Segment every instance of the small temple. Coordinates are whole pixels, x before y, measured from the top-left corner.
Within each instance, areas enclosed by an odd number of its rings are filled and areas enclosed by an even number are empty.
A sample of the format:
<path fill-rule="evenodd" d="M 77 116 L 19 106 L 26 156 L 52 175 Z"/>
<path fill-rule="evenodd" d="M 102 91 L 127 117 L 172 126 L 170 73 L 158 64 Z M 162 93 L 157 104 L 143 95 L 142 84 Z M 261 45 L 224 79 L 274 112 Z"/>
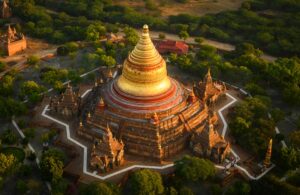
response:
<path fill-rule="evenodd" d="M 9 6 L 7 1 L 5 0 L 4 0 L 1 2 L 0 11 L 0 15 L 2 19 L 6 19 L 11 17 L 12 15 L 11 8 Z"/>
<path fill-rule="evenodd" d="M 19 52 L 24 51 L 27 47 L 27 42 L 25 37 L 24 34 L 20 33 L 17 32 L 15 28 L 11 28 L 10 24 L 7 29 L 6 34 L 3 34 L 0 39 L 0 43 L 1 47 L 6 53 L 9 56 L 13 55 Z"/>
<path fill-rule="evenodd" d="M 229 153 L 230 151 L 230 145 L 215 129 L 212 118 L 208 118 L 205 123 L 206 123 L 205 127 L 202 129 L 197 129 L 197 130 L 193 132 L 190 143 L 190 146 L 192 150 L 196 156 L 205 157 L 209 158 L 210 159 L 214 162 L 219 163 L 223 162 L 223 161 Z"/>
<path fill-rule="evenodd" d="M 189 148 L 198 155 L 207 157 L 218 163 L 222 161 L 228 153 L 230 146 L 218 133 L 214 128 L 218 123 L 218 116 L 207 104 L 206 98 L 216 97 L 223 95 L 226 89 L 223 85 L 213 82 L 209 72 L 204 80 L 204 84 L 199 84 L 196 88 L 188 89 L 181 83 L 168 75 L 165 61 L 153 44 L 149 34 L 148 26 L 144 25 L 139 41 L 133 50 L 124 62 L 121 71 L 108 69 L 102 71 L 90 93 L 77 103 L 77 95 L 72 92 L 70 86 L 60 97 L 52 99 L 50 109 L 56 113 L 75 113 L 79 108 L 79 126 L 76 131 L 76 135 L 90 144 L 89 164 L 92 169 L 104 172 L 120 165 L 129 157 L 140 158 L 159 163 L 163 163 Z M 209 96 L 203 98 L 198 91 L 208 90 Z M 67 112 L 62 110 L 70 110 Z"/>
<path fill-rule="evenodd" d="M 49 103 L 50 110 L 54 111 L 53 112 L 63 116 L 67 118 L 69 118 L 73 116 L 78 116 L 81 100 L 77 93 L 73 92 L 73 89 L 69 82 L 68 84 L 65 91 L 65 92 L 56 97 L 50 99 L 50 105 Z"/>
<path fill-rule="evenodd" d="M 225 94 L 226 88 L 225 84 L 222 82 L 213 81 L 211 74 L 210 68 L 208 68 L 208 71 L 203 80 L 204 81 L 200 81 L 198 84 L 194 84 L 194 87 L 193 87 L 196 94 L 201 100 L 209 104 L 209 105 L 215 102 L 221 97 Z"/>
<path fill-rule="evenodd" d="M 112 169 L 116 166 L 119 166 L 123 164 L 124 160 L 124 144 L 123 142 L 118 140 L 114 137 L 113 136 L 108 124 L 107 124 L 106 128 L 103 128 L 104 132 L 103 136 L 102 134 L 102 139 L 96 140 L 91 150 L 91 156 L 90 163 L 91 167 L 92 167 L 97 170 L 99 169 L 103 172 L 107 172 L 108 170 Z"/>

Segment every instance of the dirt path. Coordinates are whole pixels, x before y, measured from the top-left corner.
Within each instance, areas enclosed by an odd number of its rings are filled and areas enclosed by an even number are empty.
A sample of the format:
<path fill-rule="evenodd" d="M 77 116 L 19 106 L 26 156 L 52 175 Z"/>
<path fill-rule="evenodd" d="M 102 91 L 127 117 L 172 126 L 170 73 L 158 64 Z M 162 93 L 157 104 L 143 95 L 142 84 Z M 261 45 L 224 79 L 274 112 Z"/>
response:
<path fill-rule="evenodd" d="M 204 38 L 203 44 L 206 44 L 214 47 L 220 50 L 227 51 L 231 51 L 235 50 L 235 46 L 231 44 L 226 43 L 213 40 Z M 150 35 L 152 38 L 158 38 L 160 33 L 161 33 L 165 34 L 166 38 L 167 39 L 179 41 L 183 41 L 177 36 L 179 35 L 168 33 L 156 31 L 152 31 L 151 30 Z M 263 59 L 269 62 L 272 62 L 276 60 L 277 58 L 273 56 L 271 56 L 267 54 L 264 54 L 260 57 Z M 196 44 L 196 43 L 194 39 L 196 38 L 192 36 L 193 37 L 189 37 L 185 42 L 189 44 Z"/>
<path fill-rule="evenodd" d="M 17 63 L 12 66 L 11 66 L 4 71 L 0 73 L 0 78 L 10 71 L 14 69 L 19 71 L 25 68 L 26 68 L 26 61 L 28 56 L 33 55 L 37 56 L 41 58 L 53 53 L 56 52 L 56 48 L 51 48 L 53 49 L 48 49 L 39 51 L 33 54 L 27 55 L 29 54 L 22 54 L 14 56 L 8 57 L 2 60 L 2 61 L 6 62 L 13 61 L 18 61 L 18 63 Z"/>

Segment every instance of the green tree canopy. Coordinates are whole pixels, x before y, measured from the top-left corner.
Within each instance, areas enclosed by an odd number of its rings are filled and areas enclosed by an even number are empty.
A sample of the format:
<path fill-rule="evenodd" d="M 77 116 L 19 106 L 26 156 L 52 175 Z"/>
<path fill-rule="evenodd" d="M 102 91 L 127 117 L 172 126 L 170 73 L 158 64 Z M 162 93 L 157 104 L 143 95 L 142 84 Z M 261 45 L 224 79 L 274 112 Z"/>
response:
<path fill-rule="evenodd" d="M 204 159 L 196 157 L 189 156 L 185 156 L 180 160 L 175 162 L 175 174 L 180 177 L 181 177 L 186 180 L 190 181 L 205 180 L 209 177 L 211 177 L 215 175 L 215 169 L 214 165 L 211 161 Z"/>
<path fill-rule="evenodd" d="M 80 193 L 78 194 L 83 195 L 116 195 L 120 194 L 120 189 L 116 186 L 112 184 L 103 182 L 93 182 L 89 184 L 85 186 L 84 186 L 80 189 Z"/>
<path fill-rule="evenodd" d="M 133 195 L 154 195 L 163 194 L 164 190 L 164 188 L 160 174 L 157 172 L 146 169 L 142 169 L 144 170 L 140 170 L 136 171 L 130 175 L 129 179 L 127 184 L 130 192 Z"/>
<path fill-rule="evenodd" d="M 6 155 L 2 153 L 0 153 L 0 174 L 2 175 L 6 175 L 10 173 L 14 169 L 17 162 L 17 161 L 16 157 L 11 154 L 10 155 Z"/>
<path fill-rule="evenodd" d="M 106 27 L 100 23 L 95 23 L 97 24 L 92 24 L 88 26 L 86 33 L 86 39 L 90 41 L 96 41 L 100 39 L 102 35 L 103 36 L 104 36 L 106 32 Z"/>

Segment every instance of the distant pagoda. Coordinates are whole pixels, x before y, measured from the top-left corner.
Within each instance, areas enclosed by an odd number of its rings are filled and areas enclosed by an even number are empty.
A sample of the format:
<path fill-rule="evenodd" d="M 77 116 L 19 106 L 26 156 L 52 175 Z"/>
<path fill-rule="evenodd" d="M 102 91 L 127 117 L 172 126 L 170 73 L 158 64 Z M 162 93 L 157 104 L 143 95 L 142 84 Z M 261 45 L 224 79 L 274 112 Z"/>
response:
<path fill-rule="evenodd" d="M 268 146 L 268 147 L 265 158 L 263 162 L 264 166 L 268 168 L 269 166 L 270 168 L 271 162 L 272 148 L 272 139 L 270 139 Z"/>
<path fill-rule="evenodd" d="M 0 16 L 2 19 L 6 19 L 11 17 L 12 14 L 11 9 L 8 4 L 6 0 L 3 0 L 0 7 Z"/>

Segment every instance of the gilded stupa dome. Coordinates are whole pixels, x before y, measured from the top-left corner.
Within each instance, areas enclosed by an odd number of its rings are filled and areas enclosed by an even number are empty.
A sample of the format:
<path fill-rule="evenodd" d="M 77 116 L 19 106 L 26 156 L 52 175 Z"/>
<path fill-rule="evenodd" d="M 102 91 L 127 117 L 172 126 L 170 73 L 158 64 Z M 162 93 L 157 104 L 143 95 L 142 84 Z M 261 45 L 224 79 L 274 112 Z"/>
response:
<path fill-rule="evenodd" d="M 164 93 L 171 88 L 171 81 L 167 75 L 166 62 L 158 52 L 155 47 L 150 38 L 148 26 L 144 24 L 142 33 L 140 38 L 137 44 L 126 60 L 124 62 L 122 74 L 118 79 L 117 84 L 118 88 L 123 92 L 130 95 L 135 96 L 156 96 Z"/>

